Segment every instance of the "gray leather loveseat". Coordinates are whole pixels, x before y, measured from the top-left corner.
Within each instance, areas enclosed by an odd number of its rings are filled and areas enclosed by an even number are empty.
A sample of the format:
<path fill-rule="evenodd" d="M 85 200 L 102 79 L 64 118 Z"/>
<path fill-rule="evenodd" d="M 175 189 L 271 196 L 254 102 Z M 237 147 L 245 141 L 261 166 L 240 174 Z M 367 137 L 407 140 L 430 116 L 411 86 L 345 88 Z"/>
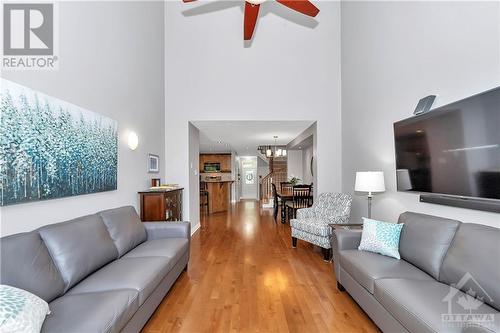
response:
<path fill-rule="evenodd" d="M 361 230 L 335 230 L 331 240 L 334 251 L 334 268 L 340 291 L 345 289 L 384 332 L 500 332 L 500 229 L 483 225 L 464 223 L 458 221 L 420 214 L 407 212 L 400 216 L 399 223 L 404 223 L 400 239 L 399 250 L 402 259 L 399 260 L 373 253 L 357 250 L 361 237 Z"/>
<path fill-rule="evenodd" d="M 186 222 L 150 222 L 142 223 L 133 207 L 121 207 L 65 222 L 45 226 L 35 231 L 5 237 L 0 240 L 1 258 L 0 282 L 32 292 L 47 301 L 51 310 L 42 327 L 42 332 L 139 332 L 178 277 L 187 266 L 189 258 L 190 234 L 190 224 Z"/>

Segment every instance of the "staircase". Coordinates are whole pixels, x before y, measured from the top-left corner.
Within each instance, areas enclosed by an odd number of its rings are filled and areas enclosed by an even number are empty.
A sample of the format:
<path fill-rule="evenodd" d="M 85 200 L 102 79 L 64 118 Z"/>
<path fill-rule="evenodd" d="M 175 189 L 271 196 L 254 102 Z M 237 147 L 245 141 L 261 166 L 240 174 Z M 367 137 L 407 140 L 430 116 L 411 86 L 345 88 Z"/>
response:
<path fill-rule="evenodd" d="M 285 169 L 276 169 L 261 179 L 260 186 L 260 199 L 263 207 L 273 207 L 273 200 L 272 185 L 270 184 L 275 184 L 278 189 L 281 182 L 287 182 L 287 176 L 286 163 L 285 165 Z"/>

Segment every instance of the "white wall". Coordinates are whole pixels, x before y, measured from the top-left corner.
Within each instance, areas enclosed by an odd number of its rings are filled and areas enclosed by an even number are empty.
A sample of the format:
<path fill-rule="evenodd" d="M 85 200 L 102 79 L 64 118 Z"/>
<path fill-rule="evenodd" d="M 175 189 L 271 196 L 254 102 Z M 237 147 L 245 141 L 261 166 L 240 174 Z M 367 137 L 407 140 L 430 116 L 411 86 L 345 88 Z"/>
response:
<path fill-rule="evenodd" d="M 317 149 L 317 128 L 315 123 L 314 123 L 288 144 L 287 147 L 290 150 L 295 149 L 301 146 L 302 154 L 302 162 L 303 184 L 309 184 L 314 183 L 313 190 L 313 194 L 315 198 L 319 194 L 317 186 L 318 182 L 317 179 L 317 157 L 316 153 Z M 311 165 L 310 160 L 313 155 L 314 157 L 314 161 L 312 167 L 313 169 L 311 174 Z M 332 174 L 336 174 L 337 170 L 331 169 Z M 339 193 L 341 190 L 340 188 L 339 190 L 334 190 Z"/>
<path fill-rule="evenodd" d="M 302 154 L 302 150 L 288 150 L 287 153 L 287 175 L 288 179 L 295 177 L 300 179 L 303 180 L 303 171 Z"/>
<path fill-rule="evenodd" d="M 394 121 L 410 117 L 419 99 L 430 94 L 439 94 L 436 107 L 500 85 L 500 2 L 342 2 L 342 111 L 343 191 L 353 192 L 355 171 L 368 170 L 381 170 L 385 172 L 387 192 L 374 197 L 373 217 L 395 221 L 400 213 L 407 210 L 454 218 L 464 221 L 500 226 L 499 214 L 422 203 L 418 203 L 418 195 L 395 192 L 395 163 L 392 125 Z M 356 220 L 366 213 L 366 199 L 356 196 L 353 205 L 352 217 Z"/>
<path fill-rule="evenodd" d="M 200 132 L 198 128 L 193 125 L 194 124 L 189 123 L 188 133 L 189 159 L 189 192 L 198 194 L 193 197 L 193 201 L 189 208 L 189 215 L 192 221 L 197 221 L 198 223 L 192 224 L 192 228 L 191 232 L 194 233 L 200 226 L 199 220 L 200 212 L 200 198 L 199 194 L 200 186 L 199 163 L 200 145 Z"/>
<path fill-rule="evenodd" d="M 240 188 L 239 184 L 237 180 L 237 172 L 239 172 L 239 161 L 237 152 L 233 150 L 232 152 L 231 150 L 231 177 L 234 181 L 231 185 L 231 202 L 235 202 L 239 201 L 240 191 L 239 193 Z"/>
<path fill-rule="evenodd" d="M 313 156 L 313 147 L 311 144 L 310 146 L 304 147 L 302 149 L 302 179 L 304 184 L 310 184 L 314 182 L 314 178 L 312 173 L 311 170 L 311 159 Z"/>
<path fill-rule="evenodd" d="M 317 120 L 317 136 L 318 178 L 318 191 L 337 191 L 341 190 L 340 57 L 340 2 L 315 2 L 321 11 L 317 18 L 319 24 L 315 25 L 309 18 L 294 12 L 274 1 L 263 3 L 261 16 L 251 47 L 245 47 L 243 40 L 243 2 L 234 1 L 222 2 L 197 2 L 185 4 L 180 1 L 166 2 L 166 48 L 165 52 L 166 110 L 166 155 L 176 157 L 167 159 L 167 177 L 169 181 L 186 185 L 189 179 L 188 152 L 188 120 Z M 189 194 L 186 190 L 184 211 L 186 218 L 189 211 L 187 202 L 194 204 L 195 193 Z"/>
<path fill-rule="evenodd" d="M 60 2 L 59 8 L 60 26 L 60 62 L 58 71 L 32 71 L 2 72 L 2 76 L 12 81 L 117 120 L 119 127 L 118 177 L 118 190 L 114 191 L 39 202 L 1 207 L 1 236 L 19 232 L 29 231 L 43 225 L 57 222 L 109 208 L 125 205 L 134 205 L 138 208 L 139 198 L 137 192 L 150 186 L 150 179 L 159 175 L 147 174 L 147 153 L 160 154 L 160 170 L 164 172 L 164 78 L 163 74 L 164 48 L 163 39 L 164 33 L 163 2 L 88 2 Z M 139 148 L 131 152 L 126 146 L 126 137 L 129 130 L 135 131 L 139 137 Z"/>

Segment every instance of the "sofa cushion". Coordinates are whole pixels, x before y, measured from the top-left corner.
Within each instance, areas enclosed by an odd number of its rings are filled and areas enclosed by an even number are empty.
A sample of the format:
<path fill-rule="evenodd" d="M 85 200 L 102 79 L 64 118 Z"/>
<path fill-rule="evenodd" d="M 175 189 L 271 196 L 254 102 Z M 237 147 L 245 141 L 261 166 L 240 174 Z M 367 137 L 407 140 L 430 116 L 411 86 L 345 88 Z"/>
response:
<path fill-rule="evenodd" d="M 30 292 L 49 302 L 64 293 L 65 284 L 49 253 L 38 232 L 31 232 L 8 236 L 0 239 L 0 284 L 4 284 L 19 288 Z"/>
<path fill-rule="evenodd" d="M 172 258 L 173 265 L 180 259 L 182 255 L 188 251 L 189 247 L 189 243 L 188 239 L 184 238 L 171 238 L 167 239 L 162 239 L 150 240 L 143 243 L 126 254 L 123 258 L 152 257 L 156 257 L 155 256 Z"/>
<path fill-rule="evenodd" d="M 323 222 L 317 218 L 308 218 L 304 219 L 294 219 L 290 220 L 290 224 L 291 228 L 294 228 L 315 235 L 325 237 L 330 237 L 332 233 L 332 229 L 327 222 Z"/>
<path fill-rule="evenodd" d="M 410 332 L 462 332 L 465 326 L 479 326 L 497 333 L 500 329 L 500 316 L 499 312 L 487 305 L 480 302 L 476 304 L 467 301 L 467 295 L 456 289 L 445 284 L 432 280 L 388 279 L 380 279 L 375 282 L 375 289 L 374 296 L 384 307 L 390 313 Z M 470 310 L 468 305 L 477 305 L 477 308 Z M 487 315 L 481 318 L 469 315 Z"/>
<path fill-rule="evenodd" d="M 386 278 L 403 278 L 427 280 L 433 279 L 427 274 L 404 260 L 400 260 L 374 253 L 356 250 L 345 250 L 340 252 L 340 263 L 343 269 L 348 273 L 369 292 L 373 294 L 374 290 L 374 284 L 377 279 Z"/>
<path fill-rule="evenodd" d="M 42 332 L 53 332 L 60 333 L 65 332 L 86 333 L 90 332 L 97 333 L 103 333 L 120 332 L 121 330 L 139 308 L 138 297 L 138 292 L 135 290 L 127 290 L 125 289 L 92 293 L 74 294 L 70 295 L 66 294 L 50 303 L 51 314 L 47 318 L 42 327 Z"/>
<path fill-rule="evenodd" d="M 82 217 L 66 222 L 45 226 L 38 230 L 66 285 L 65 290 L 66 291 L 88 275 L 118 257 L 118 252 L 108 232 L 101 219 L 97 214 Z"/>
<path fill-rule="evenodd" d="M 125 289 L 133 289 L 139 291 L 139 304 L 141 306 L 173 266 L 173 261 L 167 257 L 143 257 L 141 258 L 122 258 L 111 263 L 88 277 L 69 291 L 68 294 L 77 294 L 91 292 L 96 292 Z"/>
<path fill-rule="evenodd" d="M 500 229 L 484 225 L 463 223 L 461 224 L 447 253 L 442 266 L 439 280 L 447 284 L 456 284 L 458 289 L 466 292 L 470 289 L 476 292 L 487 303 L 498 310 L 500 310 L 500 267 L 499 263 L 500 253 Z"/>
<path fill-rule="evenodd" d="M 130 206 L 117 208 L 103 211 L 99 213 L 107 229 L 117 248 L 120 257 L 146 240 L 146 231 L 136 212 L 134 207 Z"/>
<path fill-rule="evenodd" d="M 437 279 L 439 278 L 439 271 L 445 255 L 452 241 L 460 222 L 453 220 L 427 215 L 409 212 L 400 215 L 399 219 L 399 223 L 404 223 L 400 239 L 400 246 L 399 250 L 401 258 L 418 267 Z"/>

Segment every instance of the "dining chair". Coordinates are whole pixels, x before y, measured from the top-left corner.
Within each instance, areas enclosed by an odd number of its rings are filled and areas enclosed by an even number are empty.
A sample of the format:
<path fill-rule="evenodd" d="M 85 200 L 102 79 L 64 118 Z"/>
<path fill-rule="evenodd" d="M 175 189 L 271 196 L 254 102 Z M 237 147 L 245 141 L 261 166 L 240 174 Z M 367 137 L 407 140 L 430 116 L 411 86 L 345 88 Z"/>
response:
<path fill-rule="evenodd" d="M 281 192 L 288 191 L 290 191 L 293 187 L 292 183 L 288 182 L 281 182 L 280 184 L 280 188 Z"/>
<path fill-rule="evenodd" d="M 273 215 L 275 222 L 277 222 L 277 218 L 279 206 L 279 202 L 277 192 L 276 185 L 273 183 L 271 183 L 272 187 L 272 192 L 274 208 Z"/>
<path fill-rule="evenodd" d="M 286 205 L 288 211 L 288 215 L 289 219 L 295 218 L 297 210 L 304 208 L 309 208 L 312 204 L 312 191 L 311 185 L 301 184 L 303 185 L 297 185 L 293 186 L 292 190 L 293 196 L 291 202 L 287 202 Z"/>

